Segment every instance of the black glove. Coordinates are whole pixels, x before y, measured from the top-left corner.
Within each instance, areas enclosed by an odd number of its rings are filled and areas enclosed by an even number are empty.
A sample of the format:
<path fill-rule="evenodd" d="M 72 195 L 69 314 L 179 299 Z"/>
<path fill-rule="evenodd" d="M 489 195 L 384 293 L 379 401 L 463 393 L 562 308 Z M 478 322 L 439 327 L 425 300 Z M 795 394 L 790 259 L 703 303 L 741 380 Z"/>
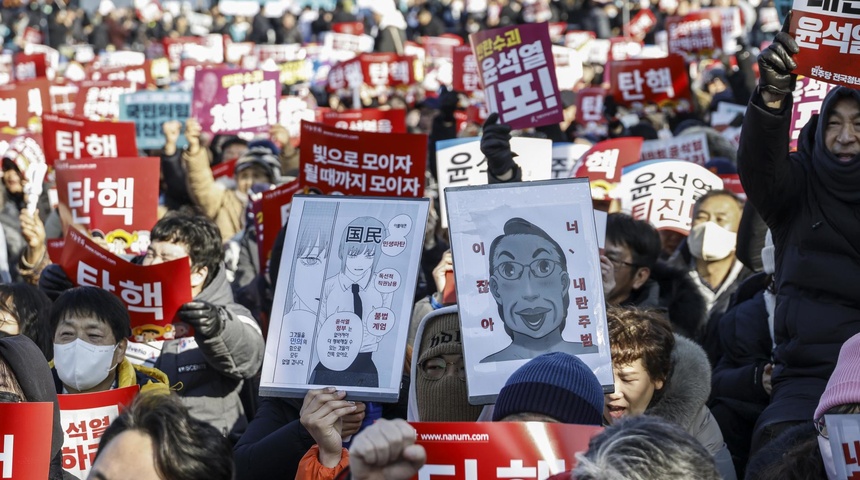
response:
<path fill-rule="evenodd" d="M 444 89 L 439 96 L 439 108 L 441 115 L 446 121 L 454 121 L 454 113 L 458 106 L 459 100 L 459 94 L 455 91 L 451 91 Z"/>
<path fill-rule="evenodd" d="M 790 13 L 786 18 L 781 32 L 777 34 L 772 44 L 759 54 L 758 59 L 760 77 L 759 82 L 760 90 L 769 92 L 776 95 L 791 95 L 795 87 L 797 75 L 791 72 L 798 66 L 791 56 L 799 53 L 799 47 L 788 31 L 791 18 Z"/>
<path fill-rule="evenodd" d="M 179 311 L 179 316 L 180 320 L 194 327 L 195 331 L 204 337 L 211 338 L 220 334 L 224 328 L 224 320 L 219 313 L 218 307 L 210 303 L 203 301 L 193 301 L 183 304 Z"/>
<path fill-rule="evenodd" d="M 494 176 L 498 177 L 512 170 L 517 168 L 517 164 L 513 161 L 513 157 L 517 155 L 512 152 L 510 145 L 511 136 L 510 134 L 511 128 L 509 125 L 497 123 L 499 118 L 498 113 L 491 113 L 483 125 L 483 131 L 481 139 L 480 148 L 487 160 L 489 172 Z"/>
<path fill-rule="evenodd" d="M 74 285 L 66 275 L 60 265 L 56 264 L 50 264 L 43 269 L 40 276 L 38 284 L 39 287 L 50 299 L 55 300 L 64 292 L 74 287 Z"/>

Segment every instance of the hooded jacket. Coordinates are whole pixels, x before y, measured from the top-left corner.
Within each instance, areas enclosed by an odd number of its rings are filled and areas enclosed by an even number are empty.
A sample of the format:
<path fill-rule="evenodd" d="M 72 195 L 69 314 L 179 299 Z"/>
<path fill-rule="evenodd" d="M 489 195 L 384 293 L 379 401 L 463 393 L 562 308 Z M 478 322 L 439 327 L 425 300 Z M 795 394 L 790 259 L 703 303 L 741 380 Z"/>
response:
<path fill-rule="evenodd" d="M 829 92 L 823 101 L 820 117 L 813 117 L 800 132 L 797 152 L 789 153 L 788 141 L 791 122 L 792 99 L 788 96 L 779 112 L 765 107 L 759 91 L 753 96 L 744 119 L 739 151 L 739 174 L 747 195 L 771 230 L 775 247 L 775 287 L 777 297 L 774 315 L 775 363 L 771 403 L 759 419 L 759 428 L 778 422 L 809 420 L 835 366 L 841 344 L 860 330 L 860 289 L 856 280 L 860 277 L 860 154 L 843 164 L 827 148 L 824 141 L 826 121 L 839 98 L 851 97 L 860 103 L 860 91 L 838 86 Z"/>

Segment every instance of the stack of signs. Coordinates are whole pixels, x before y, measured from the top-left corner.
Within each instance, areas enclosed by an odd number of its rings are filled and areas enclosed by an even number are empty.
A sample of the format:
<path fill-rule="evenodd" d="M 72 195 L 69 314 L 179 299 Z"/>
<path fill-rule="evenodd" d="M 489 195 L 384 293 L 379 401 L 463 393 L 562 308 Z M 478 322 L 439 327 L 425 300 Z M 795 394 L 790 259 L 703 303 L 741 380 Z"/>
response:
<path fill-rule="evenodd" d="M 828 472 L 828 478 L 852 480 L 860 476 L 860 415 L 856 414 L 849 415 L 824 415 L 830 449 L 832 453 L 832 462 L 835 474 L 832 478 Z"/>
<path fill-rule="evenodd" d="M 486 159 L 480 149 L 480 136 L 471 138 L 462 138 L 440 141 L 436 143 L 438 191 L 443 192 L 447 187 L 484 185 L 488 183 Z M 519 156 L 515 160 L 520 165 L 523 181 L 544 180 L 552 178 L 552 141 L 545 139 L 514 137 L 510 143 L 512 151 Z M 440 196 L 440 214 L 443 227 L 447 227 L 446 201 L 444 196 Z"/>
<path fill-rule="evenodd" d="M 671 106 L 680 111 L 689 111 L 692 103 L 689 81 L 684 58 L 675 54 L 664 58 L 652 59 L 635 59 L 610 62 L 610 68 L 611 72 L 610 93 L 618 104 L 640 108 L 648 104 L 655 104 L 662 107 Z"/>
<path fill-rule="evenodd" d="M 509 375 L 533 357 L 549 352 L 563 352 L 578 356 L 591 368 L 606 391 L 613 391 L 613 379 L 596 229 L 589 186 L 583 178 L 445 189 L 452 249 L 469 400 L 473 405 L 493 403 Z"/>
<path fill-rule="evenodd" d="M 50 82 L 43 78 L 0 86 L 0 128 L 7 127 L 14 129 L 28 130 L 35 131 L 39 123 L 39 119 L 45 111 L 51 111 Z"/>
<path fill-rule="evenodd" d="M 238 70 L 223 68 L 213 68 L 200 71 L 194 85 L 191 116 L 199 120 L 202 130 L 214 134 L 235 134 L 241 132 L 263 133 L 268 131 L 270 126 L 278 124 L 278 105 L 281 95 L 281 89 L 279 81 L 279 73 L 260 70 Z"/>
<path fill-rule="evenodd" d="M 679 136 L 663 140 L 648 140 L 643 142 L 640 157 L 642 161 L 661 159 L 676 159 L 688 161 L 700 165 L 706 165 L 710 160 L 710 155 L 706 133 L 701 132 L 692 134 L 683 134 Z"/>
<path fill-rule="evenodd" d="M 576 464 L 576 455 L 587 451 L 590 439 L 601 431 L 603 427 L 549 423 L 527 422 L 465 422 L 449 423 L 415 422 L 411 425 L 417 430 L 417 443 L 425 448 L 428 460 L 418 473 L 418 478 L 432 478 L 436 476 L 446 476 L 453 479 L 506 478 L 529 478 L 544 479 L 572 470 Z M 413 372 L 414 379 L 417 372 Z"/>
<path fill-rule="evenodd" d="M 500 121 L 516 129 L 534 127 L 562 122 L 564 115 L 557 84 L 551 45 L 547 23 L 511 26 L 470 34 L 470 40 L 480 74 L 480 78 L 489 111 L 500 115 Z"/>
<path fill-rule="evenodd" d="M 302 147 L 300 151 L 300 177 L 302 186 L 310 191 L 325 194 L 338 193 L 350 195 L 391 196 L 404 197 L 422 197 L 424 188 L 427 151 L 427 139 L 425 135 L 363 132 L 352 132 L 309 122 L 302 122 Z"/>
<path fill-rule="evenodd" d="M 281 260 L 262 373 L 260 394 L 266 396 L 286 396 L 302 398 L 309 389 L 333 386 L 346 391 L 348 400 L 394 402 L 398 400 L 406 345 L 429 205 L 429 199 L 375 199 L 369 198 L 296 195 L 293 199 Z"/>
<path fill-rule="evenodd" d="M 336 111 L 330 110 L 321 113 L 319 121 L 324 125 L 344 130 L 385 133 L 407 133 L 406 122 L 406 109 L 390 109 L 386 110 L 367 108 L 356 110 Z"/>
<path fill-rule="evenodd" d="M 80 225 L 89 230 L 99 230 L 111 251 L 117 254 L 128 253 L 137 255 L 145 253 L 150 241 L 149 231 L 156 222 L 159 186 L 155 179 L 159 178 L 160 160 L 156 157 L 139 158 L 95 158 L 75 160 L 69 159 L 55 162 L 56 178 L 59 201 L 59 213 L 64 226 Z"/>
<path fill-rule="evenodd" d="M 186 257 L 166 262 L 146 266 L 134 264 L 104 249 L 84 234 L 73 228 L 69 228 L 65 238 L 65 244 L 59 262 L 68 278 L 77 286 L 90 286 L 102 288 L 117 296 L 128 309 L 134 342 L 146 342 L 156 340 L 166 340 L 188 336 L 193 333 L 190 326 L 182 322 L 174 322 L 174 318 L 182 305 L 192 300 L 190 264 Z"/>
<path fill-rule="evenodd" d="M 37 479 L 48 478 L 52 454 L 51 448 L 54 413 L 54 404 L 50 402 L 0 402 L 0 478 L 9 479 Z"/>
<path fill-rule="evenodd" d="M 164 147 L 165 141 L 162 126 L 167 121 L 177 120 L 184 123 L 190 115 L 192 96 L 190 92 L 150 91 L 134 92 L 120 95 L 120 120 L 134 122 L 138 147 L 142 149 L 158 149 Z M 183 134 L 179 140 L 177 146 L 182 147 L 187 143 Z"/>
<path fill-rule="evenodd" d="M 801 50 L 794 57 L 798 67 L 793 72 L 821 81 L 856 88 L 860 83 L 860 66 L 849 59 L 859 53 L 857 34 L 853 33 L 860 18 L 860 9 L 851 2 L 826 2 L 803 0 L 795 0 L 791 17 L 790 33 Z"/>
<path fill-rule="evenodd" d="M 67 394 L 58 395 L 60 410 L 60 422 L 64 435 L 62 454 L 62 463 L 64 470 L 78 478 L 87 478 L 94 462 L 101 438 L 105 431 L 113 421 L 133 400 L 139 391 L 138 384 L 127 387 L 107 390 L 102 392 Z"/>
<path fill-rule="evenodd" d="M 820 113 L 823 100 L 829 91 L 836 87 L 836 85 L 806 77 L 797 80 L 797 84 L 793 94 L 793 102 L 791 126 L 791 140 L 790 147 L 792 151 L 797 150 L 799 136 L 802 129 L 812 118 L 812 116 Z"/>
<path fill-rule="evenodd" d="M 270 267 L 269 262 L 276 237 L 289 218 L 292 199 L 293 195 L 300 192 L 301 187 L 299 181 L 295 180 L 268 191 L 262 193 L 260 199 L 253 202 L 252 209 L 254 215 L 255 231 L 257 235 L 257 241 L 260 264 L 267 273 Z"/>
<path fill-rule="evenodd" d="M 65 160 L 89 158 L 135 157 L 138 152 L 134 136 L 135 124 L 131 122 L 103 122 L 84 119 L 55 114 L 45 113 L 43 117 L 43 134 L 44 150 L 47 163 L 52 166 L 57 160 Z"/>
<path fill-rule="evenodd" d="M 602 201 L 617 198 L 613 192 L 616 184 L 620 182 L 622 168 L 639 161 L 643 140 L 639 137 L 623 137 L 603 141 L 592 146 L 582 157 L 582 161 L 576 164 L 570 174 L 571 177 L 585 177 L 589 179 L 593 199 Z"/>
<path fill-rule="evenodd" d="M 685 235 L 689 233 L 691 226 L 693 209 L 696 201 L 709 190 L 718 190 L 723 188 L 723 182 L 717 175 L 696 164 L 681 160 L 653 160 L 632 165 L 624 168 L 618 197 L 623 209 L 637 219 L 647 220 L 658 229 L 671 230 Z"/>

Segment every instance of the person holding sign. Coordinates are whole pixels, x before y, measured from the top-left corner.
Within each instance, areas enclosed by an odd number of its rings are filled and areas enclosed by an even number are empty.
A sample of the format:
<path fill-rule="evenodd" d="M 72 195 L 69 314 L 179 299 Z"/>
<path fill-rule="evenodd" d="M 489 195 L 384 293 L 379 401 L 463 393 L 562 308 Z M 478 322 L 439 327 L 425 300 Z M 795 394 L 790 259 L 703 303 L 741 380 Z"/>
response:
<path fill-rule="evenodd" d="M 792 16 L 788 15 L 784 29 L 757 58 L 761 74 L 758 87 L 749 104 L 741 133 L 738 160 L 739 173 L 745 192 L 772 232 L 775 249 L 775 288 L 777 295 L 774 323 L 775 344 L 772 399 L 757 423 L 752 450 L 756 450 L 792 426 L 810 419 L 835 365 L 840 345 L 860 330 L 860 299 L 855 280 L 860 277 L 860 120 L 860 91 L 839 86 L 829 91 L 823 101 L 819 115 L 812 118 L 801 131 L 796 152 L 789 151 L 793 95 L 796 80 L 794 55 L 799 52 L 798 44 L 786 30 Z"/>

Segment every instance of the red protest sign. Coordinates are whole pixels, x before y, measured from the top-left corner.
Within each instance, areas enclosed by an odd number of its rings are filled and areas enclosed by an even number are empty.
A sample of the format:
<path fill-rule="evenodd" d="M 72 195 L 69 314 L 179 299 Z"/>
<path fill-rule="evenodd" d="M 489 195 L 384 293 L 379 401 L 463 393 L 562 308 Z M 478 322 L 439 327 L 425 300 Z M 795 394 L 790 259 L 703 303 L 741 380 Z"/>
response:
<path fill-rule="evenodd" d="M 300 153 L 300 179 L 304 188 L 324 194 L 337 193 L 356 195 L 418 197 L 423 196 L 426 164 L 427 136 L 421 135 L 362 132 L 349 132 L 320 124 L 302 121 L 302 147 Z"/>
<path fill-rule="evenodd" d="M 234 178 L 235 168 L 239 158 L 237 158 L 225 161 L 211 167 L 212 172 L 213 176 L 216 180 L 222 178 L 226 178 L 230 179 Z"/>
<path fill-rule="evenodd" d="M 269 261 L 276 237 L 289 217 L 290 209 L 293 195 L 301 190 L 300 182 L 296 180 L 269 191 L 263 192 L 260 199 L 254 202 L 253 208 L 260 262 L 266 272 L 269 267 Z"/>
<path fill-rule="evenodd" d="M 602 181 L 613 183 L 620 181 L 622 168 L 639 161 L 643 141 L 642 137 L 624 137 L 602 141 L 596 144 L 583 155 L 583 160 L 571 177 L 588 177 L 591 182 Z"/>
<path fill-rule="evenodd" d="M 360 35 L 364 34 L 364 23 L 357 21 L 353 22 L 338 22 L 331 24 L 332 32 L 352 35 Z"/>
<path fill-rule="evenodd" d="M 607 122 L 603 112 L 603 103 L 606 92 L 603 88 L 597 87 L 583 88 L 577 92 L 576 119 L 576 123 L 584 126 L 590 123 L 603 124 Z"/>
<path fill-rule="evenodd" d="M 50 259 L 52 259 L 52 263 L 56 262 L 61 257 L 64 246 L 64 239 L 47 239 L 46 244 L 47 252 Z"/>
<path fill-rule="evenodd" d="M 187 257 L 148 266 L 133 264 L 104 249 L 75 228 L 69 228 L 65 238 L 65 244 L 59 263 L 68 277 L 77 286 L 93 286 L 107 290 L 122 300 L 127 307 L 131 318 L 132 333 L 136 341 L 146 341 L 179 338 L 191 334 L 186 324 L 174 325 L 174 318 L 182 304 L 192 301 L 190 278 L 190 263 Z"/>
<path fill-rule="evenodd" d="M 53 423 L 53 402 L 23 402 L 11 403 L 2 402 L 0 406 L 0 478 L 17 480 L 40 479 L 47 478 L 52 457 L 51 446 Z"/>
<path fill-rule="evenodd" d="M 657 23 L 656 16 L 649 8 L 639 9 L 639 12 L 632 18 L 628 24 L 624 25 L 625 36 L 633 37 L 641 41 L 645 36 Z"/>
<path fill-rule="evenodd" d="M 45 113 L 43 117 L 43 138 L 46 160 L 49 165 L 53 165 L 56 160 L 90 158 L 135 157 L 138 153 L 136 142 L 134 122 L 102 122 L 55 114 Z"/>
<path fill-rule="evenodd" d="M 165 37 L 162 41 L 164 52 L 170 64 L 170 69 L 176 69 L 179 67 L 186 45 L 193 45 L 202 46 L 206 45 L 206 39 L 201 37 L 183 37 L 173 38 Z"/>
<path fill-rule="evenodd" d="M 624 37 L 614 37 L 609 39 L 609 43 L 608 60 L 626 60 L 637 56 L 642 51 L 643 47 L 642 42 L 636 40 L 632 40 Z"/>
<path fill-rule="evenodd" d="M 611 78 L 610 85 L 610 93 L 618 104 L 630 106 L 639 106 L 647 104 L 656 104 L 662 107 L 673 106 L 680 111 L 689 110 L 692 104 L 688 75 L 686 71 L 686 64 L 682 56 L 671 55 L 665 58 L 651 59 L 634 59 L 610 62 Z"/>
<path fill-rule="evenodd" d="M 859 29 L 855 26 L 860 18 L 860 10 L 849 2 L 816 2 L 796 1 L 793 6 L 794 13 L 791 17 L 790 31 L 801 50 L 794 57 L 797 63 L 796 73 L 818 80 L 854 88 L 860 85 L 860 64 L 851 60 L 860 52 L 860 32 L 852 33 Z"/>
<path fill-rule="evenodd" d="M 110 424 L 133 400 L 140 390 L 138 384 L 100 392 L 58 395 L 61 423 L 64 434 L 64 441 L 62 451 L 62 467 L 77 478 L 87 478 L 95 458 L 102 435 Z"/>
<path fill-rule="evenodd" d="M 452 86 L 454 90 L 467 93 L 472 93 L 480 89 L 479 71 L 474 53 L 470 45 L 464 45 L 453 48 L 453 75 Z"/>
<path fill-rule="evenodd" d="M 321 113 L 319 123 L 344 130 L 386 133 L 407 133 L 406 124 L 406 109 L 390 109 L 386 110 L 374 109 L 361 109 L 359 110 L 331 111 L 331 110 Z"/>
<path fill-rule="evenodd" d="M 136 85 L 128 80 L 113 80 L 109 81 L 87 81 L 79 83 L 79 89 L 75 101 L 75 115 L 92 119 L 115 119 L 119 117 L 119 98 L 121 94 L 136 91 Z"/>
<path fill-rule="evenodd" d="M 159 178 L 160 160 L 155 157 L 138 158 L 103 158 L 57 161 L 55 165 L 60 217 L 65 225 L 76 224 L 99 230 L 103 233 L 107 242 L 115 252 L 143 254 L 149 243 L 149 231 L 157 220 L 158 182 L 153 180 Z"/>
<path fill-rule="evenodd" d="M 738 10 L 733 8 L 705 8 L 690 13 L 682 17 L 676 16 L 666 19 L 666 30 L 668 34 L 668 50 L 669 54 L 691 55 L 718 58 L 723 52 L 732 53 L 736 47 L 736 37 L 740 32 L 740 14 Z"/>
<path fill-rule="evenodd" d="M 514 129 L 532 127 L 561 122 L 564 117 L 557 82 L 548 29 L 546 23 L 519 25 L 479 32 L 469 36 L 480 74 L 480 78 L 489 111 L 499 113 L 501 122 L 509 125 Z"/>
<path fill-rule="evenodd" d="M 454 423 L 412 422 L 417 435 L 416 443 L 424 447 L 428 459 L 419 474 L 422 478 L 443 475 L 452 480 L 468 480 L 482 478 L 535 478 L 544 479 L 573 469 L 576 465 L 576 454 L 587 451 L 590 439 L 602 431 L 603 427 L 554 423 L 484 422 L 458 422 Z"/>
<path fill-rule="evenodd" d="M 281 95 L 279 72 L 258 70 L 234 70 L 223 68 L 213 68 L 199 71 L 196 75 L 191 112 L 191 116 L 198 119 L 203 130 L 215 134 L 229 134 L 243 132 L 267 132 L 270 126 L 278 123 L 278 105 Z"/>
<path fill-rule="evenodd" d="M 15 68 L 14 72 L 16 81 L 35 79 L 38 78 L 47 78 L 47 54 L 43 53 L 26 54 L 18 52 L 14 58 Z"/>
<path fill-rule="evenodd" d="M 169 77 L 170 73 L 169 66 L 167 59 L 162 58 L 153 60 L 147 59 L 143 65 L 133 66 L 102 67 L 88 66 L 87 70 L 89 79 L 95 81 L 130 81 L 139 89 L 157 86 L 156 80 L 162 78 Z"/>
<path fill-rule="evenodd" d="M 38 118 L 46 111 L 51 111 L 50 82 L 43 78 L 0 86 L 0 128 L 5 127 L 28 129 L 33 129 L 31 124 L 38 124 Z"/>
<path fill-rule="evenodd" d="M 445 36 L 435 37 L 423 36 L 420 40 L 426 52 L 427 56 L 433 59 L 443 59 L 454 60 L 454 49 L 459 46 L 463 46 L 463 40 L 458 36 Z"/>
<path fill-rule="evenodd" d="M 329 71 L 327 87 L 330 92 L 345 88 L 354 88 L 364 84 L 375 87 L 382 86 L 409 86 L 422 80 L 424 75 L 420 63 L 416 62 L 415 57 L 398 55 L 394 53 L 362 53 L 353 59 L 336 65 Z"/>
<path fill-rule="evenodd" d="M 742 199 L 746 201 L 747 197 L 744 190 L 738 174 L 718 174 L 718 176 L 723 182 L 723 188 L 732 192 L 738 195 Z"/>
<path fill-rule="evenodd" d="M 793 94 L 793 98 L 791 122 L 791 136 L 790 147 L 793 151 L 797 150 L 797 145 L 800 133 L 802 129 L 814 115 L 820 113 L 822 102 L 829 91 L 836 87 L 836 85 L 817 80 L 808 77 L 804 77 L 797 80 L 797 84 Z"/>

